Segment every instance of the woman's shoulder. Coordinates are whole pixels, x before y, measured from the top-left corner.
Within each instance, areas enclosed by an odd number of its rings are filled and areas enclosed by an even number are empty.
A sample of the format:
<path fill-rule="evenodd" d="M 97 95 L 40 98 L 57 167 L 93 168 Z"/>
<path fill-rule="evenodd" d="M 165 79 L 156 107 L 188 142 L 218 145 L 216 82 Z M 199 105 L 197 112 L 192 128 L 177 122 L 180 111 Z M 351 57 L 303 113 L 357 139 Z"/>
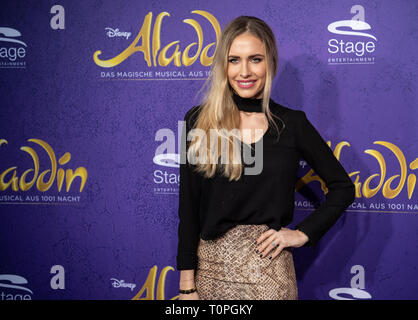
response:
<path fill-rule="evenodd" d="M 187 110 L 184 117 L 184 121 L 186 121 L 188 127 L 191 128 L 195 123 L 197 119 L 199 113 L 202 107 L 200 106 L 202 105 L 196 105 L 198 106 L 194 106 Z"/>
<path fill-rule="evenodd" d="M 304 113 L 304 111 L 288 107 L 271 100 L 270 108 L 271 112 L 272 112 L 280 116 L 284 116 L 294 118 L 301 117 Z"/>
<path fill-rule="evenodd" d="M 197 105 L 192 107 L 186 111 L 184 119 L 185 118 L 190 119 L 190 118 L 195 117 L 197 116 L 202 107 L 201 105 Z"/>
<path fill-rule="evenodd" d="M 274 115 L 279 117 L 279 118 L 287 123 L 291 123 L 297 125 L 297 124 L 302 122 L 306 116 L 305 112 L 304 111 L 288 107 L 289 106 L 284 106 L 274 101 L 270 104 L 270 110 Z"/>

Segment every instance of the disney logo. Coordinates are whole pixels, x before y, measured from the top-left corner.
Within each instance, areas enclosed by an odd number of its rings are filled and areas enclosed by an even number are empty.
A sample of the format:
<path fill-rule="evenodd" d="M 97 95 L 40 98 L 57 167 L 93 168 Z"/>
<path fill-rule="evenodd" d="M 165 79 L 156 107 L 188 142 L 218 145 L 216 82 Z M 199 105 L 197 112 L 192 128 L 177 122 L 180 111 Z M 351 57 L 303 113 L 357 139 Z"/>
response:
<path fill-rule="evenodd" d="M 106 35 L 109 37 L 126 37 L 127 40 L 131 35 L 133 33 L 129 32 L 120 32 L 118 28 L 114 29 L 107 27 L 104 29 L 107 30 Z"/>
<path fill-rule="evenodd" d="M 131 289 L 131 292 L 136 286 L 136 284 L 130 283 L 125 283 L 125 281 L 123 280 L 118 280 L 114 278 L 111 278 L 111 283 L 114 288 L 126 288 L 126 287 Z"/>

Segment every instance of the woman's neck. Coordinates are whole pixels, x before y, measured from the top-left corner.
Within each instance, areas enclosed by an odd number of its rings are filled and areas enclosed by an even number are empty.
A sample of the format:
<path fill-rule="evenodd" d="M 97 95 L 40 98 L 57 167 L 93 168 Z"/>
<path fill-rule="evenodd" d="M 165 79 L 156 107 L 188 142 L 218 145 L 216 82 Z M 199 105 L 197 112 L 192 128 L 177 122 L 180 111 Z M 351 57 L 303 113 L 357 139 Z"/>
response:
<path fill-rule="evenodd" d="M 260 98 L 244 98 L 233 92 L 233 99 L 236 105 L 240 111 L 249 112 L 263 112 L 262 105 L 263 100 Z"/>

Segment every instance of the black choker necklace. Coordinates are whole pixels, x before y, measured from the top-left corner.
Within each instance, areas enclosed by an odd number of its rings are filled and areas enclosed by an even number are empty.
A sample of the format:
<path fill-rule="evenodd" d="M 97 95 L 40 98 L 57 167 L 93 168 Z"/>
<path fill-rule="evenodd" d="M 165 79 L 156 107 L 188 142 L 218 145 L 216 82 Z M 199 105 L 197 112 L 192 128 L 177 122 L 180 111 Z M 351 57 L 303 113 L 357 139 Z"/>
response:
<path fill-rule="evenodd" d="M 240 111 L 249 112 L 263 112 L 262 107 L 262 99 L 243 98 L 235 93 L 234 91 L 233 94 L 233 99 L 235 103 Z"/>

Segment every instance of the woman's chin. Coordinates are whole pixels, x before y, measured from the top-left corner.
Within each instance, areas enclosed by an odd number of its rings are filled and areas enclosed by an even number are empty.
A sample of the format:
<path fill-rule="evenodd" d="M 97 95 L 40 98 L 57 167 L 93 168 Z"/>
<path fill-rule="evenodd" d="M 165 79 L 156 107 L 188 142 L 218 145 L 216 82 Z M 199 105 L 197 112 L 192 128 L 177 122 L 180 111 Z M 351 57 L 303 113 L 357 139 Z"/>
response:
<path fill-rule="evenodd" d="M 258 98 L 260 90 L 251 90 L 238 88 L 234 88 L 235 91 L 240 97 L 245 98 Z"/>

